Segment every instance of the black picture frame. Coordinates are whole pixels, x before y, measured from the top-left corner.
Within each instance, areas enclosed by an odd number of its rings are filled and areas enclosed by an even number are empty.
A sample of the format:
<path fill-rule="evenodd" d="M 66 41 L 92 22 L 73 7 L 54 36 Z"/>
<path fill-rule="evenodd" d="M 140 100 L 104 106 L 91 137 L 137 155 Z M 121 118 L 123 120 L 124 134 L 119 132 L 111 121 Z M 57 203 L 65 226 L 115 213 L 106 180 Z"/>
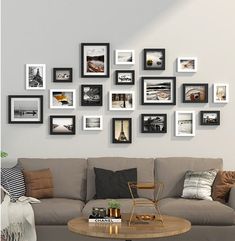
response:
<path fill-rule="evenodd" d="M 145 48 L 144 51 L 144 70 L 165 70 L 166 61 L 165 60 L 165 49 L 163 48 Z M 161 60 L 159 57 L 159 61 L 155 61 L 156 63 L 154 64 L 154 60 L 148 58 L 148 54 L 151 52 L 152 53 L 157 52 L 155 53 L 160 53 L 162 55 Z M 154 57 L 153 55 L 152 58 Z M 160 62 L 161 61 L 163 62 Z"/>
<path fill-rule="evenodd" d="M 206 83 L 184 83 L 182 87 L 182 97 L 183 103 L 208 103 L 208 84 Z M 198 88 L 203 87 L 204 91 L 202 93 L 200 89 Z M 188 90 L 187 88 L 190 88 L 191 86 L 192 88 Z"/>
<path fill-rule="evenodd" d="M 155 114 L 149 113 L 151 114 L 141 114 L 141 133 L 167 133 L 167 114 L 161 114 L 153 113 Z M 146 122 L 145 118 L 147 117 L 152 117 L 152 119 L 147 118 L 149 119 Z M 162 121 L 161 122 L 161 117 L 164 120 Z M 157 121 L 157 117 L 159 118 Z"/>
<path fill-rule="evenodd" d="M 43 123 L 43 96 L 41 95 L 9 95 L 8 98 L 8 123 L 11 124 L 39 124 Z M 32 102 L 32 99 L 38 100 L 38 103 L 37 110 L 31 109 L 35 107 L 30 107 L 26 105 L 25 104 L 25 100 L 23 100 L 23 102 L 21 104 L 19 103 L 19 110 L 14 110 L 14 113 L 12 113 L 12 107 L 14 107 L 13 103 L 14 99 L 16 102 L 17 98 L 19 102 L 20 100 L 21 99 L 31 99 Z M 34 120 L 29 120 L 30 118 L 31 117 L 35 115 L 36 113 L 38 116 L 38 119 Z M 17 117 L 15 121 L 14 116 L 15 115 L 19 116 L 19 117 Z M 26 108 L 31 108 L 27 110 Z M 21 115 L 22 116 L 21 120 L 20 117 Z"/>
<path fill-rule="evenodd" d="M 81 106 L 102 106 L 103 104 L 103 86 L 101 85 L 89 84 L 87 85 L 81 85 Z M 92 96 L 90 100 L 84 98 L 85 94 L 85 88 L 89 88 L 94 91 L 98 92 L 100 96 L 99 100 L 97 100 L 97 96 L 96 98 L 94 95 L 92 100 Z"/>
<path fill-rule="evenodd" d="M 108 43 L 81 43 L 81 77 L 84 78 L 109 78 L 110 76 L 110 44 Z M 104 46 L 106 49 L 106 58 L 104 54 L 104 61 L 103 59 L 104 64 L 103 69 L 105 70 L 106 68 L 106 71 L 104 71 L 104 74 L 98 74 L 98 67 L 96 70 L 94 67 L 94 72 L 91 71 L 90 73 L 85 71 L 85 66 L 87 66 L 87 60 L 83 57 L 85 57 L 85 48 L 90 46 L 90 47 L 94 46 L 92 47 L 98 46 L 96 47 Z M 99 56 L 93 58 L 100 58 L 102 61 L 102 55 L 101 57 Z"/>
<path fill-rule="evenodd" d="M 112 118 L 112 143 L 117 144 L 128 144 L 132 143 L 132 119 L 130 118 Z M 116 122 L 122 122 L 120 123 L 121 125 L 120 130 L 120 134 L 118 138 L 116 138 Z M 127 120 L 128 125 L 127 129 L 128 135 L 126 134 L 123 128 L 125 128 L 123 124 L 125 120 L 126 122 Z M 122 137 L 123 139 L 122 141 L 121 139 Z M 120 138 L 120 141 L 119 139 Z"/>
<path fill-rule="evenodd" d="M 48 118 L 50 118 L 50 127 L 49 125 L 50 131 L 50 135 L 75 135 L 76 133 L 76 116 L 74 115 L 52 115 Z M 52 130 L 54 129 L 53 126 L 54 125 L 53 122 L 54 119 L 69 119 L 67 118 L 71 118 L 72 122 L 72 127 L 67 125 L 68 126 L 63 125 L 62 130 L 61 129 L 59 124 L 57 127 L 54 128 L 60 128 L 60 130 L 56 131 Z M 65 129 L 65 130 L 63 133 L 63 129 Z M 66 128 L 68 129 L 66 131 L 65 127 Z"/>
<path fill-rule="evenodd" d="M 73 80 L 73 73 L 72 68 L 53 68 L 53 82 L 62 83 L 72 82 Z M 55 74 L 59 71 L 62 72 L 64 71 L 69 72 L 69 76 L 68 78 L 63 80 L 64 79 L 58 79 L 57 75 Z"/>
<path fill-rule="evenodd" d="M 158 77 L 152 76 L 148 76 L 146 77 L 142 77 L 141 80 L 141 93 L 142 97 L 141 104 L 144 105 L 176 105 L 176 77 L 162 77 L 156 76 Z M 146 100 L 146 96 L 148 96 L 147 92 L 145 89 L 145 82 L 148 81 L 152 83 L 155 81 L 159 86 L 159 89 L 162 88 L 163 83 L 164 83 L 167 88 L 168 83 L 170 83 L 171 88 L 170 88 L 169 92 L 166 87 L 165 93 L 164 92 L 162 93 L 163 97 L 168 95 L 169 97 L 170 95 L 170 100 L 159 99 L 159 97 L 154 100 Z M 155 93 L 156 96 L 159 93 Z M 168 82 L 167 81 L 168 79 L 170 81 Z M 152 95 L 154 94 L 153 92 Z M 146 91 L 146 95 L 145 93 Z"/>
<path fill-rule="evenodd" d="M 118 85 L 134 85 L 135 83 L 135 71 L 133 70 L 116 70 L 115 73 L 115 84 Z M 119 79 L 120 78 L 119 75 L 123 73 L 124 74 L 131 74 L 132 76 L 132 80 L 129 82 L 120 82 Z M 122 78 L 126 78 L 128 77 L 124 77 Z"/>
<path fill-rule="evenodd" d="M 200 125 L 209 126 L 221 125 L 220 124 L 220 111 L 213 111 L 209 110 L 211 111 L 200 111 Z M 204 118 L 205 113 L 206 114 L 210 115 L 215 114 L 216 114 L 217 118 L 215 119 L 211 118 L 213 117 L 209 118 L 209 116 L 206 118 Z"/>

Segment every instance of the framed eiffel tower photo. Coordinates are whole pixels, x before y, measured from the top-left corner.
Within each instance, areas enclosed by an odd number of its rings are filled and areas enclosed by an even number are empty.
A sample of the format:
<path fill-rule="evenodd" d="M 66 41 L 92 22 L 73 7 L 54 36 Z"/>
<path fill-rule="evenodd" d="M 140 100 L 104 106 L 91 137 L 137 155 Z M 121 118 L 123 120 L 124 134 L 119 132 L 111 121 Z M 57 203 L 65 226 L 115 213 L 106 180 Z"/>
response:
<path fill-rule="evenodd" d="M 42 90 L 46 89 L 46 65 L 44 64 L 26 64 L 26 89 L 29 90 Z"/>
<path fill-rule="evenodd" d="M 130 118 L 113 118 L 112 121 L 112 129 L 113 135 L 112 142 L 118 144 L 132 143 L 132 119 Z"/>

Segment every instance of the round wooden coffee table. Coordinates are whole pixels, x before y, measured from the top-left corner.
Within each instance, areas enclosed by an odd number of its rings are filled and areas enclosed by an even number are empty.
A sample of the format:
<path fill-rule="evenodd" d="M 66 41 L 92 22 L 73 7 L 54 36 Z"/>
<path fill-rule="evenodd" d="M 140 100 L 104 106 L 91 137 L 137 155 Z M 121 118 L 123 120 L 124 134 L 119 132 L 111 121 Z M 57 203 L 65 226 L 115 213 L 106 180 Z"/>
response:
<path fill-rule="evenodd" d="M 87 219 L 83 217 L 73 219 L 68 222 L 68 226 L 69 230 L 78 234 L 92 237 L 103 238 L 118 239 L 129 240 L 145 238 L 156 238 L 172 236 L 184 233 L 190 230 L 192 224 L 188 220 L 176 217 L 170 216 L 162 216 L 164 221 L 164 225 L 163 223 L 157 221 L 148 223 L 134 223 L 129 226 L 127 221 L 122 221 L 122 223 L 102 224 L 104 223 L 88 223 Z"/>

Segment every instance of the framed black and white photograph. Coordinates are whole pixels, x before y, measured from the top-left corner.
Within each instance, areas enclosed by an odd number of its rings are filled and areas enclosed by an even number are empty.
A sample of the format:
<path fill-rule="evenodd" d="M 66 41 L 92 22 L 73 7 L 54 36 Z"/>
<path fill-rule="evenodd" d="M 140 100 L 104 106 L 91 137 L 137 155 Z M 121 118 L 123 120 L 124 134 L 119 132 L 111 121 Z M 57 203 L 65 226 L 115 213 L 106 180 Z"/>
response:
<path fill-rule="evenodd" d="M 116 80 L 116 85 L 134 85 L 135 83 L 135 71 L 133 70 L 116 70 L 115 74 Z"/>
<path fill-rule="evenodd" d="M 109 43 L 82 43 L 81 46 L 81 77 L 92 78 L 101 77 L 99 78 L 104 78 L 109 77 L 110 71 L 110 47 Z"/>
<path fill-rule="evenodd" d="M 195 136 L 195 112 L 193 111 L 176 111 L 175 114 L 175 135 L 184 137 Z"/>
<path fill-rule="evenodd" d="M 142 89 L 141 87 L 142 95 L 142 105 L 175 105 L 176 103 L 176 77 L 142 77 Z"/>
<path fill-rule="evenodd" d="M 223 104 L 224 103 L 228 103 L 229 101 L 229 85 L 225 83 L 217 83 L 213 85 L 213 102 L 215 103 L 219 103 Z"/>
<path fill-rule="evenodd" d="M 116 50 L 115 53 L 115 64 L 118 65 L 134 65 L 135 63 L 135 51 L 133 50 Z"/>
<path fill-rule="evenodd" d="M 101 85 L 81 85 L 81 105 L 84 106 L 102 106 L 103 102 L 103 86 Z"/>
<path fill-rule="evenodd" d="M 73 115 L 53 115 L 51 116 L 50 117 L 50 135 L 75 135 L 75 123 L 76 117 Z"/>
<path fill-rule="evenodd" d="M 83 116 L 83 130 L 102 130 L 103 128 L 103 117 L 101 116 Z"/>
<path fill-rule="evenodd" d="M 165 114 L 141 114 L 141 132 L 144 133 L 167 133 L 167 115 Z"/>
<path fill-rule="evenodd" d="M 46 65 L 44 64 L 26 64 L 26 89 L 29 90 L 44 90 L 46 87 Z"/>
<path fill-rule="evenodd" d="M 20 124 L 27 123 L 34 124 L 43 123 L 43 96 L 41 95 L 9 95 L 8 98 L 8 123 L 16 124 Z"/>
<path fill-rule="evenodd" d="M 152 48 L 150 49 L 144 49 L 144 70 L 165 70 L 165 49 Z"/>
<path fill-rule="evenodd" d="M 51 89 L 50 92 L 50 108 L 53 109 L 75 109 L 76 105 L 76 90 L 74 89 Z"/>
<path fill-rule="evenodd" d="M 127 111 L 134 110 L 135 108 L 135 99 L 134 92 L 132 91 L 110 91 L 109 94 L 109 104 L 110 110 Z"/>
<path fill-rule="evenodd" d="M 200 111 L 200 124 L 203 125 L 220 125 L 220 111 Z"/>
<path fill-rule="evenodd" d="M 183 103 L 208 103 L 208 84 L 194 83 L 192 84 L 183 84 Z"/>
<path fill-rule="evenodd" d="M 53 68 L 53 82 L 63 83 L 72 82 L 72 68 Z"/>
<path fill-rule="evenodd" d="M 112 142 L 115 143 L 119 144 L 132 143 L 132 119 L 130 118 L 113 118 L 112 121 L 112 131 L 113 135 Z"/>
<path fill-rule="evenodd" d="M 195 57 L 178 57 L 177 60 L 177 72 L 181 72 L 192 73 L 197 72 L 198 67 L 197 58 Z"/>

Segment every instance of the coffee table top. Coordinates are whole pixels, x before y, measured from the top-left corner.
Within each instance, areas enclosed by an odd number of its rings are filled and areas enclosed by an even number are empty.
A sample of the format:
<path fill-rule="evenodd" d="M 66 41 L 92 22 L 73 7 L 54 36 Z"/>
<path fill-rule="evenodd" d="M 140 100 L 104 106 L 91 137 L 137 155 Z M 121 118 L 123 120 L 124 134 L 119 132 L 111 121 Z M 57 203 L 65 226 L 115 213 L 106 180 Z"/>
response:
<path fill-rule="evenodd" d="M 190 230 L 192 224 L 188 220 L 176 217 L 170 216 L 164 216 L 163 214 L 164 225 L 158 221 L 142 224 L 144 223 L 138 224 L 134 223 L 129 226 L 126 218 L 120 223 L 105 224 L 101 223 L 88 223 L 87 218 L 82 217 L 73 219 L 68 222 L 68 227 L 70 231 L 83 235 L 93 237 L 102 238 L 123 239 L 127 240 L 145 238 L 156 238 L 172 236 L 184 233 Z"/>

